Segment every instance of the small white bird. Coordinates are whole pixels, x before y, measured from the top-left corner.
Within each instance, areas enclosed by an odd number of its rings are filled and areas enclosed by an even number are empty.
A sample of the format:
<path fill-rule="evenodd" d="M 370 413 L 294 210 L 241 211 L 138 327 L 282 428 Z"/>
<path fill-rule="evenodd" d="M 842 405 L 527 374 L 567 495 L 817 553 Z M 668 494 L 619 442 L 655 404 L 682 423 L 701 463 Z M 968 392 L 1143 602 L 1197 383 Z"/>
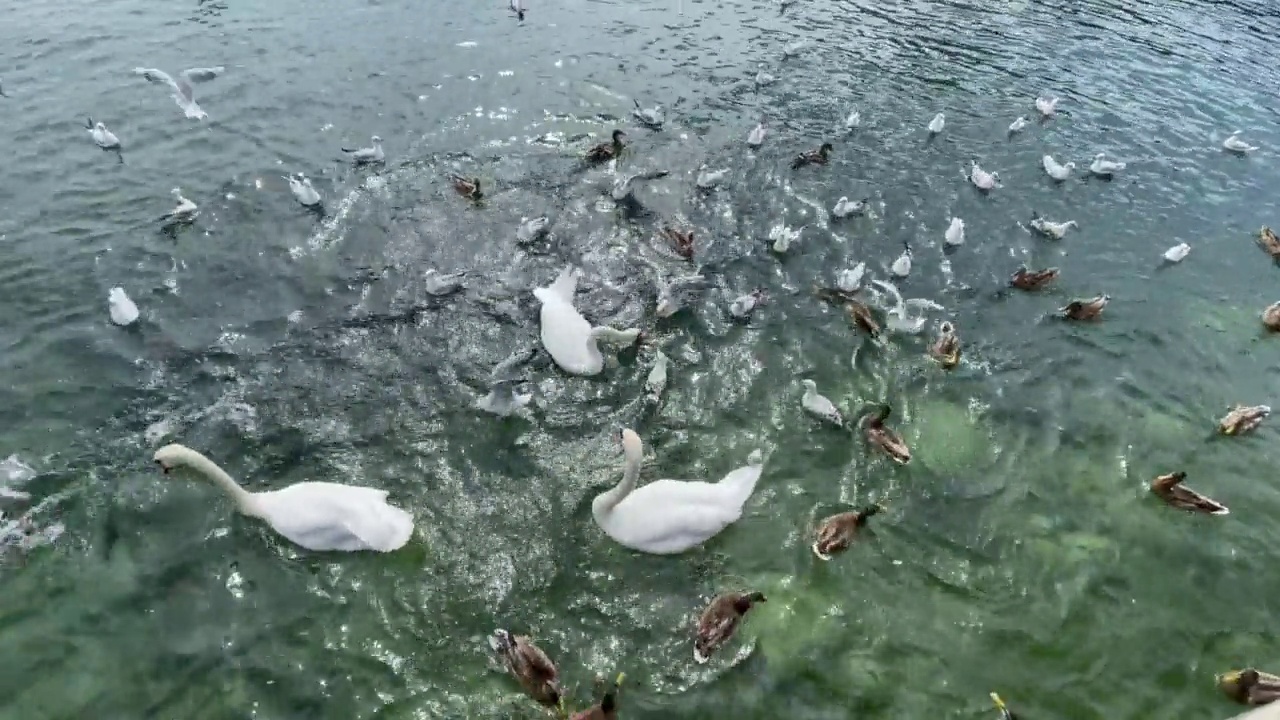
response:
<path fill-rule="evenodd" d="M 803 409 L 818 419 L 831 423 L 839 427 L 844 427 L 844 418 L 838 409 L 831 400 L 817 392 L 816 383 L 809 379 L 803 379 L 804 392 L 801 403 Z"/>
<path fill-rule="evenodd" d="M 171 211 L 162 217 L 161 220 L 180 223 L 191 222 L 198 214 L 198 206 L 193 202 L 183 196 L 180 188 L 175 187 L 170 191 L 177 201 L 176 207 Z"/>
<path fill-rule="evenodd" d="M 896 277 L 903 278 L 907 277 L 910 273 L 912 265 L 912 253 L 908 242 L 904 241 L 904 251 L 892 264 L 890 268 L 891 273 Z"/>
<path fill-rule="evenodd" d="M 633 99 L 635 106 L 631 114 L 642 124 L 652 129 L 661 129 L 665 119 L 660 105 L 656 105 L 650 109 L 642 108 L 638 101 Z"/>
<path fill-rule="evenodd" d="M 999 175 L 995 172 L 987 172 L 982 169 L 976 161 L 972 161 L 970 179 L 973 184 L 980 189 L 986 191 L 998 187 L 999 183 Z"/>
<path fill-rule="evenodd" d="M 633 173 L 624 177 L 620 177 L 615 180 L 611 190 L 611 197 L 616 201 L 621 201 L 632 193 L 635 183 L 641 181 L 647 181 L 665 177 L 670 173 L 666 170 L 656 170 L 643 172 Z"/>
<path fill-rule="evenodd" d="M 1024 116 L 1020 116 L 1008 126 L 1008 132 L 1011 134 L 1017 133 L 1023 130 L 1029 123 L 1028 119 Z"/>
<path fill-rule="evenodd" d="M 451 294 L 465 287 L 466 270 L 442 274 L 433 268 L 427 270 L 424 274 L 424 291 L 433 296 L 443 296 Z"/>
<path fill-rule="evenodd" d="M 532 345 L 518 350 L 494 367 L 489 378 L 489 393 L 476 401 L 475 406 L 479 409 L 501 417 L 508 417 L 527 405 L 532 399 L 532 393 L 516 391 L 516 386 L 524 377 L 515 372 L 516 368 L 532 358 L 536 349 Z"/>
<path fill-rule="evenodd" d="M 292 176 L 281 176 L 288 181 L 291 192 L 301 205 L 309 207 L 321 204 L 321 198 L 319 194 L 312 186 L 310 179 L 306 177 L 303 173 L 299 172 L 296 178 Z"/>
<path fill-rule="evenodd" d="M 764 70 L 760 70 L 755 78 L 755 84 L 758 86 L 762 86 L 770 84 L 775 81 L 775 77 L 771 74 Z"/>
<path fill-rule="evenodd" d="M 1163 257 L 1168 263 L 1178 263 L 1185 259 L 1191 251 L 1191 247 L 1184 242 L 1170 248 L 1164 252 Z"/>
<path fill-rule="evenodd" d="M 756 309 L 766 301 L 767 297 L 766 293 L 761 289 L 755 289 L 750 293 L 735 298 L 730 304 L 729 311 L 731 316 L 738 320 L 748 319 Z"/>
<path fill-rule="evenodd" d="M 1252 146 L 1238 138 L 1242 131 L 1236 131 L 1223 141 L 1222 146 L 1227 151 L 1241 154 L 1245 154 L 1260 149 L 1256 146 Z"/>
<path fill-rule="evenodd" d="M 102 122 L 94 122 L 91 117 L 87 119 L 87 127 L 95 143 L 103 150 L 117 150 L 121 148 L 121 144 L 117 136 L 110 131 Z"/>
<path fill-rule="evenodd" d="M 1095 175 L 1106 177 L 1113 175 L 1114 173 L 1125 169 L 1127 163 L 1111 161 L 1105 159 L 1105 153 L 1100 152 L 1095 157 L 1090 167 L 1090 171 Z"/>
<path fill-rule="evenodd" d="M 131 300 L 123 289 L 119 287 L 110 288 L 108 298 L 110 322 L 120 326 L 126 326 L 131 324 L 139 318 L 139 311 L 135 303 Z"/>
<path fill-rule="evenodd" d="M 865 211 L 869 203 L 870 199 L 866 198 L 856 201 L 850 201 L 847 196 L 841 196 L 836 203 L 831 212 L 834 217 L 840 219 L 846 218 L 853 215 L 860 215 Z"/>
<path fill-rule="evenodd" d="M 951 217 L 949 225 L 944 234 L 945 244 L 949 246 L 958 246 L 963 244 L 965 240 L 965 225 L 963 219 L 956 217 Z"/>
<path fill-rule="evenodd" d="M 378 163 L 384 161 L 385 155 L 382 146 L 382 140 L 379 136 L 375 135 L 371 137 L 372 146 L 367 148 L 353 149 L 343 147 L 342 151 L 351 155 L 353 161 L 358 164 Z"/>
<path fill-rule="evenodd" d="M 935 135 L 943 131 L 945 124 L 945 114 L 939 111 L 928 124 L 928 129 L 931 135 Z"/>
<path fill-rule="evenodd" d="M 797 56 L 802 52 L 807 49 L 809 45 L 808 41 L 802 39 L 786 44 L 781 52 L 781 59 L 785 61 L 786 59 Z"/>
<path fill-rule="evenodd" d="M 767 135 L 767 128 L 763 117 L 758 124 L 750 131 L 747 139 L 747 143 L 750 147 L 757 148 L 763 144 Z"/>
<path fill-rule="evenodd" d="M 1044 169 L 1049 176 L 1056 181 L 1062 181 L 1068 178 L 1072 170 L 1076 167 L 1074 162 L 1067 162 L 1066 165 L 1058 163 L 1051 155 L 1045 154 L 1042 159 L 1042 164 Z"/>
<path fill-rule="evenodd" d="M 1029 224 L 1031 228 L 1050 238 L 1057 239 L 1061 239 L 1065 234 L 1069 228 L 1077 227 L 1076 221 L 1072 220 L 1064 222 L 1053 222 L 1045 219 L 1033 212 L 1033 216 Z"/>
<path fill-rule="evenodd" d="M 658 283 L 658 296 L 655 314 L 660 318 L 670 317 L 683 308 L 690 298 L 699 291 L 705 288 L 706 278 L 700 274 L 674 278 L 668 283 Z"/>
<path fill-rule="evenodd" d="M 1035 105 L 1043 118 L 1052 117 L 1055 113 L 1059 98 L 1046 96 L 1041 96 L 1036 98 Z"/>
<path fill-rule="evenodd" d="M 781 254 L 787 252 L 791 246 L 793 242 L 799 240 L 803 232 L 803 227 L 793 230 L 787 226 L 779 223 L 771 228 L 769 238 L 772 242 L 771 248 L 773 252 Z"/>
<path fill-rule="evenodd" d="M 653 367 L 647 376 L 645 384 L 646 398 L 650 403 L 655 404 L 659 402 L 668 382 L 668 374 L 669 358 L 658 349 L 656 360 Z"/>
<path fill-rule="evenodd" d="M 208 116 L 195 101 L 192 82 L 202 82 L 212 80 L 224 71 L 224 66 L 205 68 L 193 68 L 182 71 L 176 80 L 162 70 L 138 67 L 134 69 L 135 74 L 141 75 L 150 82 L 168 86 L 173 92 L 172 96 L 176 104 L 183 109 L 186 117 L 193 119 L 204 119 Z"/>
<path fill-rule="evenodd" d="M 728 168 L 715 171 L 710 171 L 705 163 L 700 166 L 696 181 L 696 186 L 701 189 L 712 189 L 716 187 L 725 180 L 729 172 Z"/>
<path fill-rule="evenodd" d="M 550 219 L 545 215 L 532 218 L 523 218 L 517 232 L 517 242 L 520 244 L 529 244 L 546 234 L 550 225 Z"/>
<path fill-rule="evenodd" d="M 866 270 L 866 262 L 860 262 L 852 268 L 847 268 L 840 271 L 837 276 L 836 285 L 841 291 L 851 293 L 857 291 L 861 286 Z"/>
<path fill-rule="evenodd" d="M 861 123 L 861 119 L 860 112 L 856 109 L 852 109 L 846 117 L 844 124 L 846 131 L 852 131 L 859 127 Z"/>

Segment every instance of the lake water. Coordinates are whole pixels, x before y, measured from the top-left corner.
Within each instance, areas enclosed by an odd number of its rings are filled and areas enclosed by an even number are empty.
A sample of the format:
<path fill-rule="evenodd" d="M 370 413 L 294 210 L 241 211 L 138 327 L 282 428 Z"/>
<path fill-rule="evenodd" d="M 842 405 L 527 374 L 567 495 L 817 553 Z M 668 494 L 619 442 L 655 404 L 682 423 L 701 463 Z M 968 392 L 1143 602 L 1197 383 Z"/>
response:
<path fill-rule="evenodd" d="M 784 13 L 760 0 L 533 3 L 523 25 L 497 0 L 440 7 L 405 1 L 45 2 L 10 6 L 0 30 L 0 148 L 8 159 L 0 185 L 1 449 L 11 498 L 3 500 L 0 717 L 31 719 L 545 718 L 493 661 L 485 637 L 497 625 L 532 635 L 559 663 L 575 707 L 591 702 L 593 678 L 625 671 L 624 718 L 650 720 L 994 717 L 993 689 L 1028 718 L 1228 717 L 1236 709 L 1213 688 L 1213 673 L 1253 663 L 1277 672 L 1280 576 L 1268 571 L 1280 529 L 1273 425 L 1245 438 L 1213 439 L 1213 425 L 1231 404 L 1275 401 L 1277 345 L 1258 324 L 1278 273 L 1250 236 L 1277 216 L 1273 45 L 1280 14 L 1267 2 L 799 1 Z M 160 476 L 150 454 L 172 440 L 202 450 L 255 491 L 313 478 L 377 485 L 417 516 L 418 537 L 397 554 L 340 556 L 306 552 L 242 517 L 209 485 Z M 634 427 L 649 447 L 644 477 L 716 478 L 762 448 L 766 471 L 741 521 L 700 549 L 677 557 L 640 556 L 609 541 L 591 520 L 590 500 L 621 477 L 617 428 Z M 571 263 L 584 269 L 576 304 L 593 322 L 643 327 L 649 342 L 594 378 L 567 377 L 541 353 L 525 368 L 535 398 L 526 417 L 501 420 L 473 409 L 493 365 L 538 338 L 536 288 Z M 915 252 L 904 295 L 938 302 L 925 334 L 870 341 L 810 291 L 860 259 L 881 279 L 906 240 Z M 848 411 L 887 399 L 916 456 L 903 468 L 867 451 L 860 437 L 818 425 L 799 410 L 803 376 Z M 732 588 L 766 593 L 732 644 L 706 666 L 693 664 L 690 623 L 710 595 Z M 830 564 L 810 554 L 811 527 L 825 515 L 876 500 L 887 503 L 870 536 Z M 583 169 L 580 154 L 620 126 L 630 138 L 620 169 L 669 169 L 621 209 L 607 196 L 612 168 Z M 195 88 L 208 120 L 187 120 L 165 91 L 132 73 L 136 67 L 227 66 L 225 75 Z M 1183 515 L 1145 492 L 1151 477 L 1178 469 L 1233 511 L 1227 518 Z M 713 286 L 674 319 L 655 321 L 653 281 L 699 268 Z M 953 320 L 965 343 L 964 363 L 947 373 L 924 354 L 941 319 Z M 1021 263 L 1062 268 L 1058 285 L 1037 295 L 1001 291 Z M 1010 138 L 1005 129 L 1041 92 L 1062 95 L 1061 114 Z M 668 220 L 697 228 L 695 267 L 668 253 L 654 232 Z M 1051 314 L 1073 297 L 1111 295 L 1100 324 L 1064 324 Z M 670 387 L 656 410 L 641 399 L 656 345 L 672 358 Z M 297 206 L 280 175 L 304 170 L 326 199 L 323 217 Z M 386 167 L 354 170 L 338 149 L 385 138 Z M 123 286 L 143 312 L 133 328 L 111 326 L 105 297 Z M 162 230 L 175 185 L 202 208 L 193 226 Z M 726 300 L 758 286 L 770 297 L 748 324 L 729 321 Z M 466 290 L 445 298 L 427 294 L 426 270 L 469 270 Z M 482 177 L 489 197 L 479 208 L 456 196 L 446 178 L 454 171 Z M 92 145 L 84 116 L 105 122 L 124 142 L 123 163 Z M 521 248 L 514 235 L 522 216 L 552 216 L 550 241 Z M 1033 213 L 1080 224 L 1059 242 L 1033 236 L 1023 227 Z M 633 99 L 667 108 L 667 128 L 651 133 L 628 119 Z M 873 198 L 870 215 L 834 223 L 826 213 L 839 196 Z M 827 140 L 836 146 L 830 166 L 790 171 L 790 158 Z M 963 179 L 972 159 L 999 173 L 1004 186 L 984 196 Z M 1112 182 L 1083 179 L 1097 151 L 1129 164 Z M 1072 180 L 1055 185 L 1039 167 L 1042 153 L 1079 164 Z M 725 187 L 705 194 L 692 186 L 699 165 L 731 169 Z M 967 244 L 944 254 L 941 237 L 951 215 L 967 221 Z M 1219 147 L 1234 129 L 1264 150 L 1243 159 Z M 1162 251 L 1183 240 L 1194 249 L 1181 266 L 1160 267 Z M 770 251 L 771 231 L 804 228 L 788 253 Z M 772 134 L 756 153 L 743 140 L 762 114 Z M 947 129 L 930 142 L 924 125 L 943 110 Z M 842 120 L 855 105 L 863 126 L 847 134 Z"/>

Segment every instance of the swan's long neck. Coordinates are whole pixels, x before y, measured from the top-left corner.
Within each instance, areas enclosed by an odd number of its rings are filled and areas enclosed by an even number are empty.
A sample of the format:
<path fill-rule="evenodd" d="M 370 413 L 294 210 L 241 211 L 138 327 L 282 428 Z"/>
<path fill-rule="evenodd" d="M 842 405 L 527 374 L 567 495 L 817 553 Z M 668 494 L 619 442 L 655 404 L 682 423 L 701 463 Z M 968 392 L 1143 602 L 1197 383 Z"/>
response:
<path fill-rule="evenodd" d="M 202 474 L 221 489 L 235 501 L 239 511 L 246 515 L 257 516 L 258 505 L 254 494 L 245 490 L 228 474 L 215 463 L 204 456 L 193 451 L 191 456 L 188 460 L 189 467 Z"/>
<path fill-rule="evenodd" d="M 597 515 L 610 512 L 628 495 L 634 490 L 639 473 L 641 459 L 638 454 L 634 455 L 628 453 L 626 457 L 623 478 L 614 488 L 598 496 L 593 503 L 593 510 Z"/>

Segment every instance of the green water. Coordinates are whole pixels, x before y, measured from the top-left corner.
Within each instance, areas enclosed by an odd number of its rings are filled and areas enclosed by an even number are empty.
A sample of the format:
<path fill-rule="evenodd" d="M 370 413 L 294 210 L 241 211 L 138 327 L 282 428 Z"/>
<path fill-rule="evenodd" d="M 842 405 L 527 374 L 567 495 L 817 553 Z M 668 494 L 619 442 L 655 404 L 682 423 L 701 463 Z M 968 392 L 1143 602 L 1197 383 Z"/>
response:
<path fill-rule="evenodd" d="M 1258 325 L 1278 272 L 1249 238 L 1260 224 L 1275 224 L 1273 10 L 1263 3 L 799 2 L 789 10 L 748 2 L 534 3 L 523 26 L 497 0 L 436 10 L 406 2 L 48 2 L 8 6 L 0 32 L 0 147 L 9 159 L 0 183 L 1 449 L 35 468 L 25 501 L 1 500 L 0 717 L 22 719 L 545 718 L 496 665 L 484 638 L 497 625 L 531 635 L 558 661 L 576 706 L 591 701 L 592 677 L 625 671 L 624 718 L 642 720 L 995 717 L 986 693 L 996 689 L 1027 718 L 1229 717 L 1236 709 L 1213 689 L 1212 673 L 1249 664 L 1276 671 L 1280 579 L 1267 571 L 1279 530 L 1273 426 L 1231 441 L 1210 439 L 1214 422 L 1232 403 L 1274 403 L 1277 346 Z M 241 517 L 209 486 L 159 476 L 149 456 L 169 440 L 203 450 L 255 491 L 319 478 L 384 487 L 418 519 L 416 540 L 396 554 L 339 556 L 305 552 Z M 701 549 L 678 557 L 644 557 L 611 543 L 591 521 L 590 500 L 620 478 L 616 428 L 635 427 L 649 448 L 644 477 L 716 478 L 762 448 L 766 471 L 741 520 Z M 471 409 L 493 365 L 538 336 L 532 293 L 570 262 L 585 269 L 576 304 L 592 321 L 638 326 L 673 359 L 666 401 L 656 412 L 640 400 L 652 355 L 628 350 L 598 378 L 568 378 L 541 355 L 527 368 L 535 399 L 527 417 L 499 420 Z M 965 340 L 965 363 L 949 374 L 924 357 L 929 334 L 870 342 L 808 291 L 860 259 L 880 278 L 908 239 L 916 255 L 904 294 L 940 303 Z M 846 409 L 888 399 L 916 457 L 900 468 L 800 413 L 801 375 Z M 672 321 L 652 320 L 656 276 L 690 272 L 652 237 L 672 217 L 698 228 L 698 265 L 715 287 Z M 691 621 L 712 593 L 755 588 L 768 595 L 730 646 L 705 667 L 692 663 Z M 583 147 L 621 125 L 633 142 L 623 167 L 670 169 L 624 212 L 603 194 L 614 176 L 577 164 Z M 888 502 L 870 537 L 829 565 L 810 555 L 811 528 L 822 516 L 873 500 Z M 227 65 L 227 74 L 196 89 L 208 121 L 187 121 L 163 90 L 131 74 L 135 66 Z M 1174 468 L 1233 510 L 1225 519 L 1182 515 L 1148 496 L 1146 482 Z M 1084 167 L 1102 149 L 1130 166 L 1113 181 L 1050 182 L 1039 166 L 1045 151 Z M 1063 268 L 1057 287 L 1037 295 L 999 293 L 1010 271 L 1022 263 Z M 1062 95 L 1065 114 L 1010 139 L 1005 129 L 1042 91 Z M 1048 316 L 1074 296 L 1112 295 L 1102 323 L 1070 326 Z M 383 136 L 389 162 L 380 173 L 350 168 L 337 149 Z M 324 218 L 299 208 L 278 176 L 305 170 L 327 201 Z M 158 227 L 175 185 L 203 209 L 195 225 L 171 234 Z M 119 284 L 138 302 L 143 319 L 129 330 L 108 324 L 106 291 Z M 424 270 L 472 270 L 465 292 L 441 299 L 425 293 Z M 492 190 L 481 209 L 460 201 L 444 179 L 453 170 L 481 176 Z M 726 297 L 763 286 L 770 300 L 747 325 L 727 320 Z M 550 243 L 525 249 L 514 242 L 520 218 L 546 213 L 556 220 Z M 668 128 L 652 134 L 626 120 L 632 97 L 667 106 Z M 1020 226 L 1035 212 L 1081 224 L 1059 243 L 1031 236 Z M 82 125 L 89 113 L 121 136 L 125 165 L 94 147 Z M 832 224 L 824 213 L 840 195 L 874 198 L 872 216 Z M 830 167 L 790 172 L 790 157 L 827 139 L 837 147 Z M 972 159 L 1000 173 L 1004 187 L 983 197 L 961 177 Z M 699 164 L 732 168 L 726 188 L 707 194 L 692 189 Z M 1264 150 L 1247 159 L 1221 153 L 1220 140 L 1237 128 Z M 952 214 L 967 221 L 967 244 L 944 255 L 941 236 Z M 787 256 L 768 251 L 770 229 L 806 227 Z M 1184 239 L 1194 248 L 1182 266 L 1159 268 L 1160 253 Z M 773 132 L 758 154 L 742 143 L 763 112 Z M 941 109 L 948 129 L 929 143 L 923 126 Z M 856 103 L 864 126 L 845 135 L 842 118 Z M 781 47 L 801 38 L 809 48 L 781 63 Z M 765 66 L 779 81 L 757 88 L 752 78 Z"/>

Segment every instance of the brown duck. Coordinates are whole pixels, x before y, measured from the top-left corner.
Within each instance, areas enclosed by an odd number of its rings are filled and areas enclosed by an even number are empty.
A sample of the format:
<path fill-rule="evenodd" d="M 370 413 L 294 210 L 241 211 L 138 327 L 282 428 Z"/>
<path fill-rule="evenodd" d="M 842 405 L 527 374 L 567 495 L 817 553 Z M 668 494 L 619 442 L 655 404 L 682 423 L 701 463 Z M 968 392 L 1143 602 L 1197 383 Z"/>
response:
<path fill-rule="evenodd" d="M 828 517 L 821 522 L 817 530 L 817 538 L 810 548 L 820 560 L 828 561 L 834 555 L 845 551 L 857 537 L 868 518 L 880 512 L 883 508 L 878 505 L 871 505 L 859 511 L 841 513 Z"/>
<path fill-rule="evenodd" d="M 1151 492 L 1173 507 L 1188 511 L 1216 515 L 1226 515 L 1230 513 L 1226 506 L 1183 485 L 1186 478 L 1186 472 L 1176 472 L 1159 476 L 1153 480 L 1150 486 Z"/>
<path fill-rule="evenodd" d="M 473 201 L 481 199 L 484 196 L 481 188 L 481 182 L 479 178 L 466 178 L 455 174 L 451 179 L 455 190 L 459 194 Z"/>
<path fill-rule="evenodd" d="M 946 369 L 952 369 L 958 364 L 961 356 L 961 343 L 952 323 L 945 320 L 940 326 L 938 336 L 930 347 L 930 354 Z"/>
<path fill-rule="evenodd" d="M 732 638 L 745 614 L 757 603 L 766 602 L 765 596 L 757 591 L 749 593 L 727 593 L 715 597 L 701 614 L 696 627 L 694 649 L 694 660 L 701 664 L 707 662 L 712 654 L 725 643 Z"/>
<path fill-rule="evenodd" d="M 1217 676 L 1217 684 L 1228 696 L 1240 703 L 1250 705 L 1265 705 L 1280 699 L 1280 676 L 1250 668 L 1237 671 L 1231 671 Z"/>
<path fill-rule="evenodd" d="M 1059 269 L 1055 267 L 1039 270 L 1030 270 L 1023 266 L 1013 273 L 1010 280 L 1010 285 L 1015 288 L 1026 291 L 1033 291 L 1041 289 L 1052 283 L 1059 275 Z"/>
<path fill-rule="evenodd" d="M 1274 259 L 1280 260 L 1280 237 L 1277 237 L 1276 233 L 1267 226 L 1262 226 L 1259 232 L 1258 242 L 1261 248 Z"/>
<path fill-rule="evenodd" d="M 911 451 L 901 436 L 893 430 L 886 426 L 883 422 L 891 415 L 891 406 L 885 403 L 863 417 L 862 422 L 862 429 L 865 437 L 870 444 L 886 453 L 891 459 L 900 464 L 908 464 L 911 458 Z"/>
<path fill-rule="evenodd" d="M 612 141 L 599 144 L 593 147 L 585 154 L 585 160 L 591 163 L 598 163 L 607 161 L 615 158 L 619 156 L 624 146 L 622 140 L 626 133 L 619 129 L 615 129 L 612 133 Z"/>
<path fill-rule="evenodd" d="M 873 337 L 878 337 L 881 331 L 881 326 L 874 313 L 868 305 L 859 300 L 857 291 L 848 291 L 833 287 L 815 287 L 814 292 L 817 297 L 827 303 L 838 306 L 843 306 L 855 325 Z"/>
<path fill-rule="evenodd" d="M 692 260 L 694 253 L 694 232 L 691 230 L 682 230 L 669 226 L 663 226 L 660 231 L 661 236 L 670 244 L 675 252 L 683 258 L 688 260 Z"/>
<path fill-rule="evenodd" d="M 612 688 L 605 692 L 600 702 L 584 710 L 574 713 L 568 720 L 617 720 L 617 698 L 618 690 L 625 677 L 625 673 L 620 673 L 617 677 Z"/>
<path fill-rule="evenodd" d="M 828 163 L 830 153 L 833 149 L 833 145 L 829 142 L 825 142 L 817 149 L 798 154 L 791 164 L 791 169 L 798 169 L 807 165 L 814 164 L 824 165 Z"/>
<path fill-rule="evenodd" d="M 1265 418 L 1270 414 L 1271 408 L 1265 405 L 1251 406 L 1236 405 L 1230 412 L 1219 421 L 1218 429 L 1221 434 L 1234 436 L 1246 433 L 1258 427 Z"/>
<path fill-rule="evenodd" d="M 549 706 L 558 706 L 561 701 L 561 690 L 556 665 L 527 636 L 515 636 L 503 629 L 495 630 L 490 640 L 490 644 L 498 654 L 508 672 L 514 676 L 528 693 L 539 703 Z"/>
<path fill-rule="evenodd" d="M 1089 299 L 1075 299 L 1059 310 L 1061 316 L 1066 319 L 1079 321 L 1094 320 L 1099 319 L 1110 298 L 1105 294 Z"/>
<path fill-rule="evenodd" d="M 1264 310 L 1261 317 L 1263 323 L 1266 328 L 1272 331 L 1280 331 L 1280 301 L 1270 305 Z"/>

